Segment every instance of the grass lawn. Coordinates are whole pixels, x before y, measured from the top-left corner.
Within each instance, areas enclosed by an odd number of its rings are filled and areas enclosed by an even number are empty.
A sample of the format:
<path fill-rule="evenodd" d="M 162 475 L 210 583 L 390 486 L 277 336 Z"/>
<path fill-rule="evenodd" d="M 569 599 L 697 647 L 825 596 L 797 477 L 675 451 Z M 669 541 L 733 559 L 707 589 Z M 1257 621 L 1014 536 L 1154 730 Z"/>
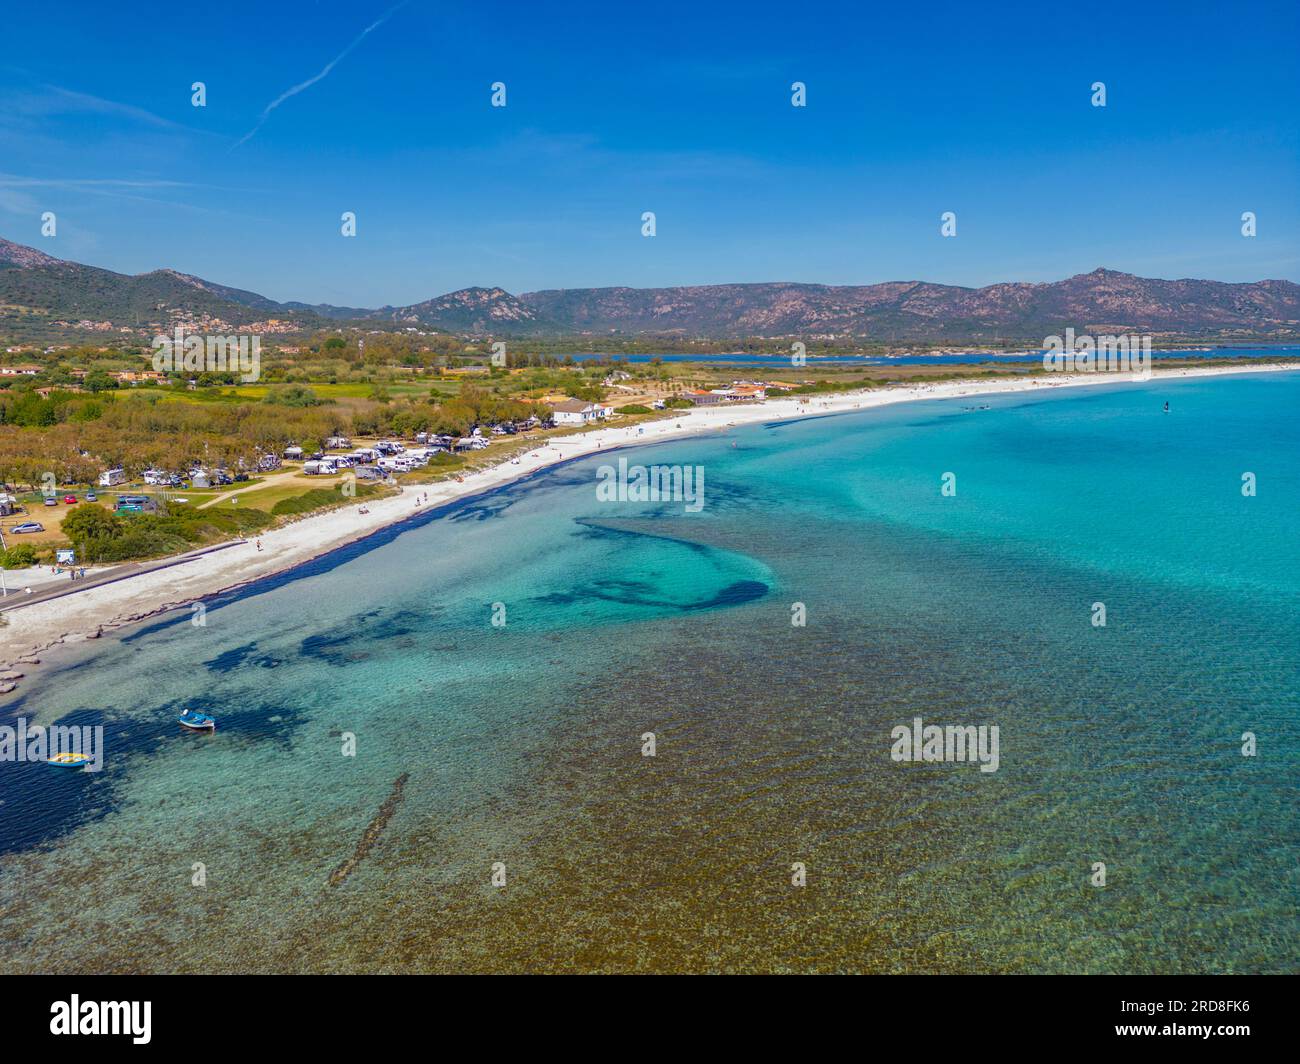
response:
<path fill-rule="evenodd" d="M 344 478 L 340 475 L 332 476 L 314 476 L 296 475 L 259 487 L 251 487 L 246 492 L 241 484 L 237 493 L 237 502 L 233 496 L 215 504 L 211 509 L 217 511 L 252 508 L 269 512 L 276 502 L 302 494 L 313 489 L 332 488 Z"/>

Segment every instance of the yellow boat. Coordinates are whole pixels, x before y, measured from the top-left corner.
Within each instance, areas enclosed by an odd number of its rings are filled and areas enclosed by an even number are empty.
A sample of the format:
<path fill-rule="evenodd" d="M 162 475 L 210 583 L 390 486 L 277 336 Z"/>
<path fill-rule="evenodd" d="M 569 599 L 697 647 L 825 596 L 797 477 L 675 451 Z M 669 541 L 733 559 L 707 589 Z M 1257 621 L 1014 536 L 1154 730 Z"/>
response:
<path fill-rule="evenodd" d="M 53 755 L 48 759 L 48 763 L 60 767 L 77 767 L 88 765 L 92 760 L 89 755 L 71 752 L 64 752 Z"/>

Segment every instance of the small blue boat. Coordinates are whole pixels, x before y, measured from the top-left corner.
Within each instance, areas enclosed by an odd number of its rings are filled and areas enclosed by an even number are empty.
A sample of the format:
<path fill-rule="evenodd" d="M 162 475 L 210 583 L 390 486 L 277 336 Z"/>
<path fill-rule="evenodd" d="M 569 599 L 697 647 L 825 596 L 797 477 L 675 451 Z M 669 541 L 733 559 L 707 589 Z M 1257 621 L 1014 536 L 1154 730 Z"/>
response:
<path fill-rule="evenodd" d="M 180 724 L 192 730 L 206 730 L 210 731 L 215 729 L 215 720 L 212 716 L 186 709 L 177 719 Z"/>

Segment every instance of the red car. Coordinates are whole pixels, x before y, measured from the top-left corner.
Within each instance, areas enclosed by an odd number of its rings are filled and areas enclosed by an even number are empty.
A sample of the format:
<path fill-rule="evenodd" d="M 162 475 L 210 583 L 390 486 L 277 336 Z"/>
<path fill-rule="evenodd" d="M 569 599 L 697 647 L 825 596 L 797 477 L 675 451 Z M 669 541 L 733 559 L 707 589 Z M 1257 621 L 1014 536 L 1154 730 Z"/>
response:
<path fill-rule="evenodd" d="M 70 494 L 64 496 L 63 503 L 70 505 L 75 505 L 77 502 L 76 496 Z"/>

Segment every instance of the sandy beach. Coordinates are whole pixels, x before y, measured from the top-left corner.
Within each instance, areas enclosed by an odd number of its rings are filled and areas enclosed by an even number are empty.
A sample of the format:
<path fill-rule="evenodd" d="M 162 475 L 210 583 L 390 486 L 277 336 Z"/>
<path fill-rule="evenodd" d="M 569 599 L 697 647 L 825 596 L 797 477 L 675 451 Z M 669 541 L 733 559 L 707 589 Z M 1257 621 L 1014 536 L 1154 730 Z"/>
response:
<path fill-rule="evenodd" d="M 6 624 L 0 628 L 0 660 L 29 676 L 43 652 L 59 645 L 76 643 L 194 601 L 290 569 L 425 510 L 490 489 L 564 461 L 601 451 L 724 430 L 733 426 L 836 414 L 919 400 L 969 397 L 1126 383 L 1130 376 L 1088 374 L 937 383 L 796 399 L 772 400 L 762 404 L 694 409 L 657 422 L 606 428 L 547 440 L 518 458 L 457 480 L 406 486 L 399 495 L 369 502 L 364 514 L 355 505 L 310 517 L 262 534 L 259 547 L 253 540 L 181 564 L 3 613 Z M 1276 372 L 1295 369 L 1287 366 L 1234 367 L 1155 371 L 1152 379 Z"/>

